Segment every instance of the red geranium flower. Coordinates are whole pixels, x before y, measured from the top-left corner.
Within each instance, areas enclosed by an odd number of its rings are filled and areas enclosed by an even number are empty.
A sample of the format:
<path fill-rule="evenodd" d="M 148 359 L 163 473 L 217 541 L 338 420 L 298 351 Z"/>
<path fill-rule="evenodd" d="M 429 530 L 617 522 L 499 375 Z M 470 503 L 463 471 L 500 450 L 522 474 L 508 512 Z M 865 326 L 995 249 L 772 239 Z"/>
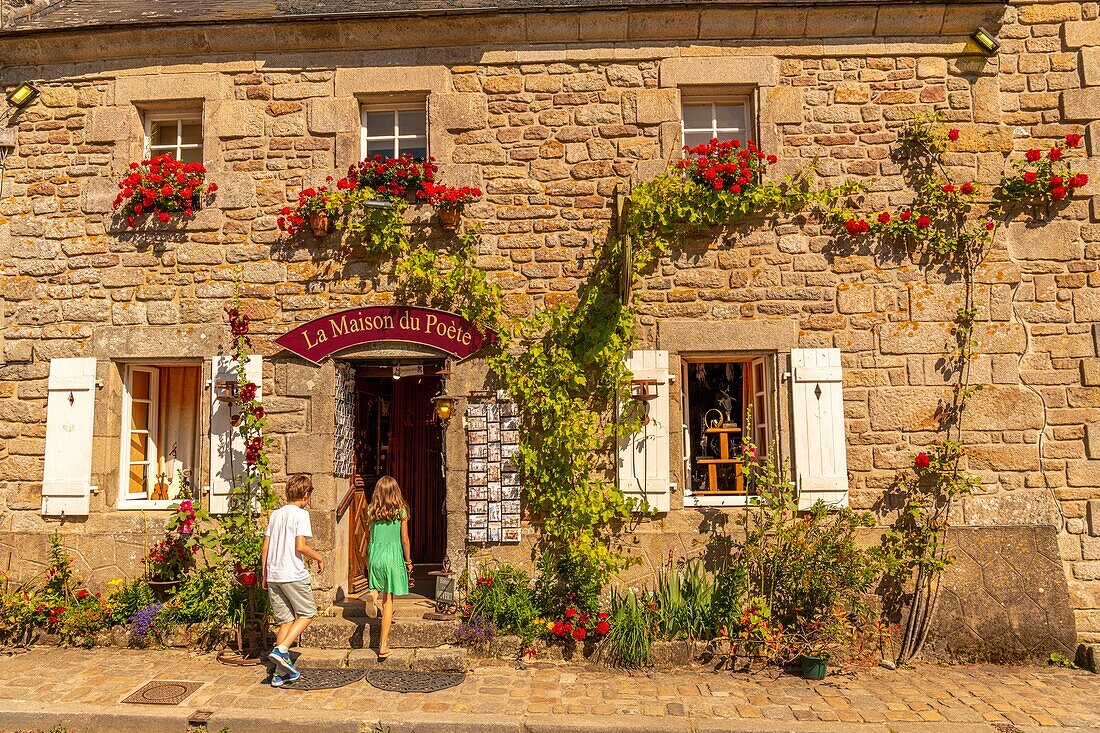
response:
<path fill-rule="evenodd" d="M 571 607 L 566 609 L 564 613 L 565 617 L 571 619 L 577 615 L 577 609 Z"/>
<path fill-rule="evenodd" d="M 1025 182 L 1029 184 L 1033 184 L 1037 182 L 1037 173 L 1033 171 L 1025 171 L 1024 178 Z"/>
<path fill-rule="evenodd" d="M 1055 147 L 1050 149 L 1047 156 L 1050 160 L 1056 162 L 1060 160 L 1063 156 L 1063 152 L 1059 147 Z"/>
<path fill-rule="evenodd" d="M 80 589 L 77 593 L 77 598 L 81 600 L 85 599 L 91 594 L 85 589 Z"/>
<path fill-rule="evenodd" d="M 883 211 L 878 218 L 878 222 L 882 224 L 888 224 L 891 220 L 891 214 L 887 211 Z"/>
<path fill-rule="evenodd" d="M 1027 161 L 1032 163 L 1036 162 L 1040 160 L 1042 156 L 1041 152 L 1037 149 L 1032 149 L 1027 152 L 1025 156 Z"/>
<path fill-rule="evenodd" d="M 958 129 L 950 129 L 948 132 L 948 137 L 950 141 L 958 141 L 960 133 Z"/>
<path fill-rule="evenodd" d="M 985 226 L 988 231 L 992 231 L 996 228 L 996 222 L 990 219 L 985 222 Z"/>
<path fill-rule="evenodd" d="M 1082 138 L 1080 134 L 1071 133 L 1066 135 L 1065 139 L 1067 148 L 1075 148 L 1079 145 Z"/>
<path fill-rule="evenodd" d="M 596 631 L 599 635 L 604 636 L 609 633 L 610 629 L 610 624 L 606 621 L 600 621 L 596 626 Z"/>
<path fill-rule="evenodd" d="M 583 641 L 586 637 L 586 631 L 584 627 L 579 627 L 574 629 L 572 633 L 573 638 L 578 641 Z"/>
<path fill-rule="evenodd" d="M 1070 188 L 1081 188 L 1088 184 L 1089 178 L 1085 173 L 1079 173 L 1070 178 L 1068 184 Z"/>
<path fill-rule="evenodd" d="M 927 215 L 923 215 L 918 218 L 916 225 L 920 229 L 926 229 L 931 225 L 931 220 Z"/>
<path fill-rule="evenodd" d="M 974 187 L 972 183 L 968 182 L 961 185 L 961 193 L 968 195 L 974 192 Z"/>
<path fill-rule="evenodd" d="M 926 469 L 930 467 L 931 460 L 927 453 L 923 452 L 919 452 L 914 459 L 914 466 L 918 469 Z"/>
<path fill-rule="evenodd" d="M 905 211 L 900 214 L 899 217 L 902 222 L 908 222 L 912 217 L 912 211 Z"/>
<path fill-rule="evenodd" d="M 942 187 L 943 192 L 950 194 L 955 193 L 955 186 L 951 184 L 947 184 Z"/>
<path fill-rule="evenodd" d="M 1058 201 L 1063 200 L 1067 195 L 1067 190 L 1062 187 L 1058 187 L 1051 190 L 1051 195 L 1053 200 Z"/>

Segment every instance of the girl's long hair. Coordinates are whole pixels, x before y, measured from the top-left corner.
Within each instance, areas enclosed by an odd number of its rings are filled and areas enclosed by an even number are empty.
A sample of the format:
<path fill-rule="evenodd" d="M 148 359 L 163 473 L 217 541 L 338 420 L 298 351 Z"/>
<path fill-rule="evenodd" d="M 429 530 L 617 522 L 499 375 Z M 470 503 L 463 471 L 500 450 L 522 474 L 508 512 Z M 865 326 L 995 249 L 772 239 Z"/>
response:
<path fill-rule="evenodd" d="M 393 521 L 402 517 L 403 512 L 407 515 L 408 509 L 398 482 L 391 476 L 387 475 L 382 477 L 376 482 L 369 507 L 370 521 L 383 522 Z"/>

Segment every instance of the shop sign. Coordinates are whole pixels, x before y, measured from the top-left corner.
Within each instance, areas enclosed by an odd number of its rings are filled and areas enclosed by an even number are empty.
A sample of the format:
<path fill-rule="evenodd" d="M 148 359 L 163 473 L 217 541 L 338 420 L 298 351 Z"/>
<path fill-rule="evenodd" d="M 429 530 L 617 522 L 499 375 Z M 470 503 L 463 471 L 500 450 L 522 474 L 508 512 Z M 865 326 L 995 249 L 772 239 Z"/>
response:
<path fill-rule="evenodd" d="M 484 331 L 457 314 L 432 309 L 408 306 L 372 306 L 343 311 L 324 316 L 297 327 L 276 339 L 276 343 L 291 352 L 315 363 L 338 352 L 354 346 L 382 342 L 403 342 L 429 346 L 447 353 L 461 361 L 479 351 L 485 344 L 495 342 L 497 337 L 493 331 Z"/>

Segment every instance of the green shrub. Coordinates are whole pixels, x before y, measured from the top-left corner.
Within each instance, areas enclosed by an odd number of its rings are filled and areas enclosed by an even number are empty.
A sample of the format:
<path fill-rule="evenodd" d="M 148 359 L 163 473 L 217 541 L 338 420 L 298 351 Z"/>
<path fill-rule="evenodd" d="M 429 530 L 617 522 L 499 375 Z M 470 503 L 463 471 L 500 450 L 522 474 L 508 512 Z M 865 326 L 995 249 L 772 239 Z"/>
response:
<path fill-rule="evenodd" d="M 468 608 L 467 617 L 492 623 L 500 633 L 521 635 L 528 642 L 540 632 L 536 621 L 540 615 L 531 581 L 527 574 L 507 564 L 502 564 L 494 569 L 480 574 L 467 598 Z"/>
<path fill-rule="evenodd" d="M 540 556 L 536 586 L 537 605 L 546 617 L 560 617 L 566 608 L 572 607 L 584 612 L 595 613 L 599 608 L 605 575 L 603 570 L 583 553 L 570 553 L 552 554 L 548 552 Z"/>
<path fill-rule="evenodd" d="M 112 581 L 106 603 L 112 624 L 126 624 L 134 613 L 153 604 L 156 600 L 152 590 L 143 576 L 128 582 L 121 579 Z"/>
<path fill-rule="evenodd" d="M 611 602 L 610 622 L 611 629 L 606 638 L 607 660 L 611 665 L 626 668 L 639 668 L 650 664 L 650 649 L 653 635 L 651 619 L 643 603 L 632 593 L 622 596 L 613 592 Z"/>

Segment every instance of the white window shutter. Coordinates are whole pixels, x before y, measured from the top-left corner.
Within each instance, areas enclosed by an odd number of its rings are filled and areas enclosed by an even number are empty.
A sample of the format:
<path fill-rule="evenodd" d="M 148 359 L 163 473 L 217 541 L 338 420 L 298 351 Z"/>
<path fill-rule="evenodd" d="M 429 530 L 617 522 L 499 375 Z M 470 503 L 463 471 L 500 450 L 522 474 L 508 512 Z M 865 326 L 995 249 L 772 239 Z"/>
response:
<path fill-rule="evenodd" d="M 794 450 L 794 461 L 800 509 L 808 510 L 819 500 L 832 507 L 846 507 L 848 503 L 848 484 L 840 349 L 791 349 Z"/>
<path fill-rule="evenodd" d="M 626 365 L 635 380 L 652 380 L 657 383 L 647 385 L 648 392 L 656 394 L 656 398 L 647 401 L 650 421 L 620 443 L 618 463 L 619 486 L 625 495 L 642 499 L 656 512 L 668 512 L 670 508 L 670 446 L 669 402 L 671 381 L 668 369 L 668 352 L 655 350 L 635 350 L 628 353 Z"/>
<path fill-rule="evenodd" d="M 57 358 L 50 361 L 47 404 L 47 418 L 41 513 L 45 516 L 88 516 L 90 509 L 91 480 L 94 408 L 96 387 L 96 360 L 92 358 Z"/>
<path fill-rule="evenodd" d="M 231 417 L 239 407 L 219 400 L 217 385 L 219 381 L 237 381 L 236 364 L 231 356 L 215 356 L 212 362 L 210 391 L 210 484 L 209 488 L 210 510 L 212 514 L 228 514 L 235 478 L 244 471 L 244 442 L 238 428 L 231 425 Z M 257 385 L 257 400 L 262 398 L 262 356 L 250 355 L 246 363 L 246 378 Z"/>

